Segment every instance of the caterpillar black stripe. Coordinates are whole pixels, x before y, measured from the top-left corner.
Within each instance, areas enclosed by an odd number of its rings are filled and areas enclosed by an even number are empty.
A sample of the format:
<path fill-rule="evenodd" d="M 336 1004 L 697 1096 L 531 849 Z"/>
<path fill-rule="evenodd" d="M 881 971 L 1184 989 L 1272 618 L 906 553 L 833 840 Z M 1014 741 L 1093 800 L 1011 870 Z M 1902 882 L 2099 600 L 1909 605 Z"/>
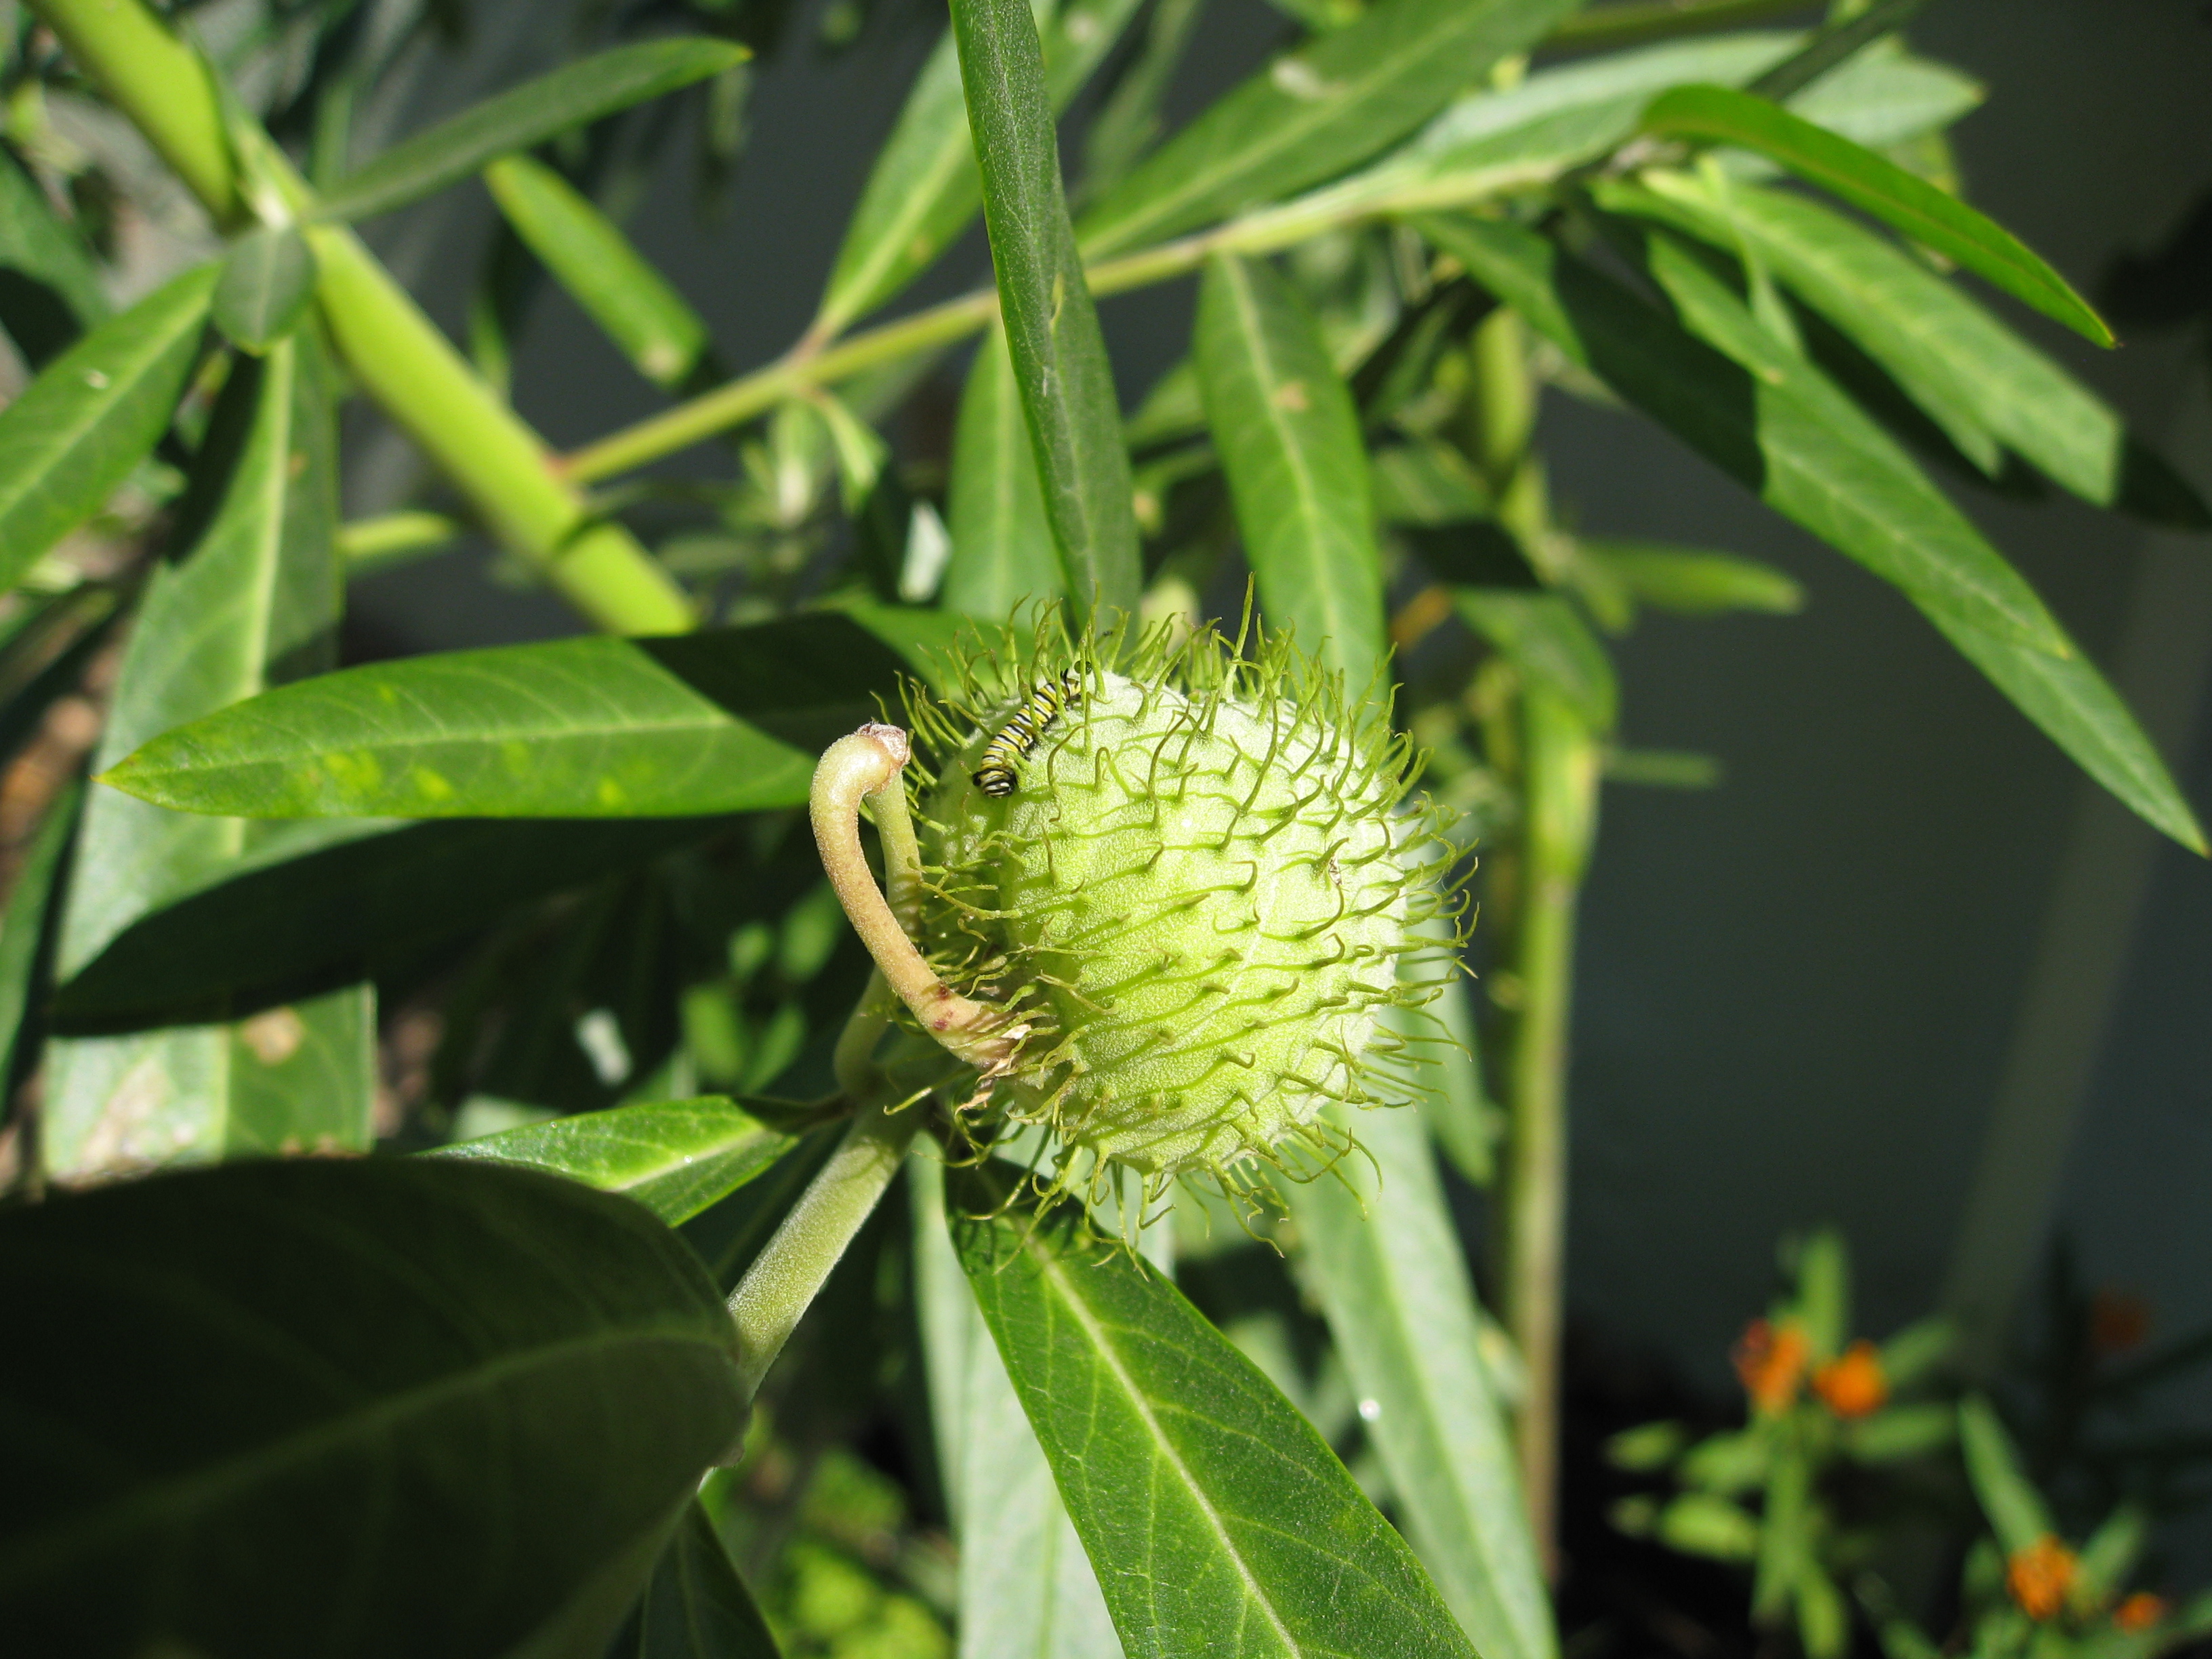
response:
<path fill-rule="evenodd" d="M 988 797 L 1006 797 L 1015 793 L 1018 780 L 1014 766 L 1030 752 L 1060 710 L 1081 699 L 1083 690 L 1081 670 L 1072 668 L 1057 678 L 1041 682 L 986 747 L 980 767 L 972 775 L 975 784 Z"/>

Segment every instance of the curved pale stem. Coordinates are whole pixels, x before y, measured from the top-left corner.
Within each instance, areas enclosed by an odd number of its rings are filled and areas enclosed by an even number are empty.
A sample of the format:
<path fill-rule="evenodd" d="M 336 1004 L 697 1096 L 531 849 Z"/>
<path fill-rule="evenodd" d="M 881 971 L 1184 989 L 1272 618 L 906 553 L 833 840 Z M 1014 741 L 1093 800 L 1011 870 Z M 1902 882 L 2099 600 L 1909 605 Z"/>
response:
<path fill-rule="evenodd" d="M 919 853 L 904 797 L 902 769 L 911 754 L 907 734 L 896 726 L 871 723 L 831 745 L 817 765 L 811 793 L 810 813 L 821 859 L 841 903 L 889 989 L 906 1005 L 927 1033 L 957 1058 L 988 1073 L 1005 1069 L 1025 1030 L 1010 1023 L 1005 1011 L 954 992 L 934 974 L 901 923 L 918 912 L 921 878 Z M 894 902 L 886 901 L 867 866 L 859 836 L 859 811 L 864 800 L 872 809 L 882 838 Z"/>

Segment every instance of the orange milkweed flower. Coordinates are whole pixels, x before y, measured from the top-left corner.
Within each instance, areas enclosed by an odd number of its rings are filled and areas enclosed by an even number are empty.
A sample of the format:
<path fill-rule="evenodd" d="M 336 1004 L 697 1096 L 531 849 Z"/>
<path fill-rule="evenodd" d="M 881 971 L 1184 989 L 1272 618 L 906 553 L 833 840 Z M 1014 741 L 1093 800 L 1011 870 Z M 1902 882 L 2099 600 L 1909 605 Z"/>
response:
<path fill-rule="evenodd" d="M 1852 1342 L 1843 1355 L 1815 1370 L 1811 1385 L 1836 1416 L 1847 1420 L 1864 1417 L 1880 1409 L 1889 1398 L 1889 1385 L 1876 1345 L 1864 1339 Z"/>
<path fill-rule="evenodd" d="M 2115 1608 L 2112 1616 L 2113 1623 L 2123 1631 L 2139 1632 L 2159 1623 L 2167 1613 L 2168 1605 L 2163 1598 L 2153 1593 L 2139 1591 L 2127 1596 Z"/>
<path fill-rule="evenodd" d="M 1803 1376 L 1809 1352 L 1806 1334 L 1792 1322 L 1776 1327 L 1762 1317 L 1750 1322 L 1732 1351 L 1731 1358 L 1740 1379 L 1758 1411 L 1770 1414 L 1780 1412 L 1792 1403 Z"/>
<path fill-rule="evenodd" d="M 2007 1570 L 2007 1586 L 2016 1603 L 2035 1620 L 2051 1620 L 2062 1609 L 2079 1570 L 2075 1553 L 2056 1538 L 2047 1534 L 2010 1556 Z"/>

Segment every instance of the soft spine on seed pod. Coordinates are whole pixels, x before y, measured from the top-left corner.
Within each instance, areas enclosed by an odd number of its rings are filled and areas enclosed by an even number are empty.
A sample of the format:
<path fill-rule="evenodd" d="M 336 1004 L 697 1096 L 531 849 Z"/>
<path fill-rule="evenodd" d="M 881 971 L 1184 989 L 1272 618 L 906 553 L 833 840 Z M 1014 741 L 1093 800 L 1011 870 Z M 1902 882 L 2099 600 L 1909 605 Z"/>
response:
<path fill-rule="evenodd" d="M 1402 1105 L 1422 1092 L 1419 1055 L 1383 1018 L 1390 1008 L 1419 1008 L 1439 994 L 1457 962 L 1425 925 L 1462 913 L 1440 825 L 1426 798 L 1410 796 L 1417 760 L 1380 697 L 1348 701 L 1344 686 L 1278 636 L 1246 649 L 1211 630 L 1073 641 L 1048 626 L 957 665 L 957 690 L 944 701 L 910 688 L 908 714 L 927 757 L 913 787 L 925 871 L 921 947 L 946 985 L 1003 1010 L 1024 1032 L 1012 1060 L 981 1080 L 970 1113 L 1044 1128 L 1055 1188 L 1099 1191 L 1121 1170 L 1141 1177 L 1148 1203 L 1179 1176 L 1205 1174 L 1231 1195 L 1251 1195 L 1262 1165 L 1299 1177 L 1332 1163 L 1353 1144 L 1321 1115 L 1326 1104 Z M 1433 973 L 1401 971 L 1415 953 L 1439 956 Z"/>

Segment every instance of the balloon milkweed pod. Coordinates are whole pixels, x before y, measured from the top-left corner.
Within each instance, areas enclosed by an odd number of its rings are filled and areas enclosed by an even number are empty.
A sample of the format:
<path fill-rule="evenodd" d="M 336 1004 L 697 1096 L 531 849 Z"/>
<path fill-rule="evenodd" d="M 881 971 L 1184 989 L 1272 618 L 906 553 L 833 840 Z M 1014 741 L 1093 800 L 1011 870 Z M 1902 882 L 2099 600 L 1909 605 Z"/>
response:
<path fill-rule="evenodd" d="M 918 943 L 943 982 L 1025 1024 L 1019 1051 L 967 1109 L 981 1133 L 1000 1125 L 1041 1127 L 1056 1188 L 1100 1187 L 1127 1171 L 1142 1179 L 1149 1206 L 1176 1176 L 1203 1172 L 1234 1197 L 1263 1188 L 1262 1165 L 1299 1177 L 1349 1151 L 1350 1139 L 1321 1115 L 1326 1104 L 1397 1105 L 1422 1091 L 1419 1064 L 1394 1009 L 1419 1010 L 1448 983 L 1454 963 L 1436 937 L 1454 939 L 1464 910 L 1434 808 L 1412 791 L 1419 763 L 1407 738 L 1391 731 L 1387 697 L 1357 698 L 1283 636 L 1158 629 L 1074 640 L 1048 623 L 1026 640 L 1012 632 L 957 665 L 946 696 L 909 688 L 908 714 L 920 750 L 913 786 L 925 887 Z"/>

